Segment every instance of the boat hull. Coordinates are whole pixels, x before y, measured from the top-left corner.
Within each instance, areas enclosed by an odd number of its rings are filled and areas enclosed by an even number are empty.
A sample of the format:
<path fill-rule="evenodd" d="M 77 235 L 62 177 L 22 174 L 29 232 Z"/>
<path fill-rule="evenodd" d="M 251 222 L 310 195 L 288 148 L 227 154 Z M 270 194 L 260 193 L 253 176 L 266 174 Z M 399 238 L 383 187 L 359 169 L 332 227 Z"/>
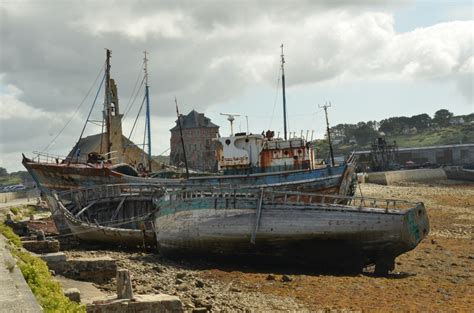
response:
<path fill-rule="evenodd" d="M 471 169 L 460 166 L 445 166 L 444 169 L 448 179 L 461 180 L 470 181 L 474 181 L 474 169 Z"/>
<path fill-rule="evenodd" d="M 134 183 L 140 183 L 161 184 L 167 187 L 188 187 L 208 185 L 213 186 L 244 186 L 255 188 L 266 187 L 312 192 L 349 195 L 353 194 L 354 168 L 352 164 L 308 170 L 265 173 L 245 175 L 234 175 L 199 177 L 193 177 L 189 179 L 169 179 L 128 176 L 114 171 L 107 167 L 81 165 L 75 164 L 61 164 L 39 163 L 23 159 L 23 164 L 40 188 L 45 192 L 52 190 L 66 190 L 78 188 L 113 184 Z"/>
<path fill-rule="evenodd" d="M 396 256 L 415 248 L 430 230 L 425 208 L 422 204 L 407 210 L 361 209 L 345 206 L 334 206 L 325 204 L 288 206 L 282 205 L 262 205 L 259 219 L 255 205 L 250 202 L 237 208 L 225 208 L 223 202 L 211 209 L 206 202 L 193 200 L 192 204 L 178 203 L 173 207 L 162 208 L 155 220 L 156 235 L 159 248 L 165 254 L 202 254 L 254 256 L 261 257 L 271 257 L 273 262 L 290 261 L 299 263 L 342 266 L 355 265 L 363 266 L 376 263 L 381 259 L 394 260 Z"/>

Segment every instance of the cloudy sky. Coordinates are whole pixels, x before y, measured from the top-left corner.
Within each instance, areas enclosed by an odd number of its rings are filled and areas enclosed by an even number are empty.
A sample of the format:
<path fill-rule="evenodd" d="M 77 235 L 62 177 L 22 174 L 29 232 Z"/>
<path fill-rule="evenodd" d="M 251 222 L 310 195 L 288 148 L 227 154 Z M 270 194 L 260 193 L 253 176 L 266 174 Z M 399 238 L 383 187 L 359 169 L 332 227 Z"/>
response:
<path fill-rule="evenodd" d="M 290 132 L 315 131 L 315 137 L 323 137 L 324 115 L 318 105 L 331 101 L 330 118 L 331 124 L 383 119 L 392 116 L 409 116 L 426 112 L 431 115 L 438 109 L 445 108 L 456 114 L 468 114 L 474 111 L 473 89 L 474 57 L 474 6 L 471 0 L 433 1 L 312 1 L 204 1 L 120 1 L 0 0 L 0 165 L 10 171 L 21 170 L 21 152 L 43 151 L 48 146 L 48 152 L 65 155 L 77 140 L 97 90 L 98 82 L 94 83 L 103 65 L 106 47 L 112 50 L 112 75 L 117 81 L 122 111 L 130 103 L 134 103 L 124 122 L 124 133 L 128 136 L 141 100 L 133 101 L 132 93 L 142 66 L 144 49 L 149 52 L 149 70 L 152 112 L 153 154 L 168 153 L 170 130 L 175 119 L 174 96 L 178 99 L 183 114 L 193 109 L 203 112 L 221 127 L 221 134 L 229 134 L 228 123 L 220 112 L 248 115 L 251 131 L 260 133 L 264 129 L 282 130 L 282 99 L 279 84 L 280 45 L 284 43 L 287 102 Z M 103 95 L 100 95 L 91 119 L 100 120 Z M 98 133 L 101 127 L 88 123 L 86 134 Z M 237 130 L 246 128 L 245 117 L 239 117 L 235 123 Z M 133 139 L 138 143 L 142 142 L 143 126 L 139 127 Z"/>

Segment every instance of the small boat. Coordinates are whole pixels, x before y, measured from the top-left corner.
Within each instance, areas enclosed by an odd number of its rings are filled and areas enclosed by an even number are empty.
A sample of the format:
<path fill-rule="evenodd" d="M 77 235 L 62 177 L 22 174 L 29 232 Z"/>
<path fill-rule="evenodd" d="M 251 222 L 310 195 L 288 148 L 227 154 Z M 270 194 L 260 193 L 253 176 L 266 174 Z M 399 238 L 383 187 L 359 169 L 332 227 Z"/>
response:
<path fill-rule="evenodd" d="M 206 254 L 270 257 L 271 262 L 294 261 L 314 264 L 342 266 L 347 269 L 360 271 L 366 266 L 375 264 L 376 272 L 382 274 L 394 269 L 395 258 L 401 254 L 414 249 L 429 232 L 429 221 L 423 202 L 413 203 L 397 200 L 385 200 L 333 195 L 259 189 L 231 189 L 201 188 L 168 192 L 157 203 L 158 209 L 154 225 L 159 248 L 162 253 L 175 254 Z"/>
<path fill-rule="evenodd" d="M 459 180 L 474 181 L 474 165 L 470 165 L 472 166 L 445 166 L 444 168 L 447 178 L 450 179 Z"/>
<path fill-rule="evenodd" d="M 72 234 L 81 240 L 91 242 L 135 247 L 144 246 L 156 246 L 155 231 L 153 227 L 153 217 L 156 210 L 153 204 L 154 199 L 161 197 L 163 190 L 160 186 L 149 184 L 130 184 L 128 185 L 105 185 L 93 188 L 83 188 L 70 191 L 56 192 L 48 196 L 51 209 L 57 223 L 59 214 L 63 217 L 59 220 L 66 223 Z"/>

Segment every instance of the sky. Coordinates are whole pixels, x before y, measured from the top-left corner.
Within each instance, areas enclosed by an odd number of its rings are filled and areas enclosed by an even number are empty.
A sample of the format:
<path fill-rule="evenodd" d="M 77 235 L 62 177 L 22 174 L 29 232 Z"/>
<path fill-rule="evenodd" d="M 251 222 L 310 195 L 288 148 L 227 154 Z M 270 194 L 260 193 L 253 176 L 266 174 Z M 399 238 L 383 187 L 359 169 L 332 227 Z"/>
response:
<path fill-rule="evenodd" d="M 46 151 L 53 154 L 66 155 L 77 141 L 97 92 L 105 57 L 105 48 L 112 49 L 111 76 L 116 80 L 121 110 L 131 107 L 123 122 L 124 134 L 129 135 L 142 99 L 141 91 L 133 92 L 142 69 L 143 51 L 147 50 L 151 106 L 152 154 L 169 154 L 170 131 L 176 118 L 174 99 L 178 101 L 180 112 L 185 114 L 194 109 L 204 114 L 220 127 L 221 136 L 230 134 L 229 123 L 221 113 L 239 114 L 234 123 L 235 130 L 245 131 L 247 118 L 250 131 L 256 133 L 269 129 L 282 133 L 283 126 L 280 72 L 280 44 L 284 44 L 287 110 L 289 131 L 299 135 L 314 134 L 314 138 L 323 138 L 325 126 L 324 113 L 320 106 L 331 102 L 328 112 L 331 125 L 428 113 L 431 117 L 438 109 L 447 109 L 457 115 L 474 113 L 474 5 L 472 1 L 377 1 L 373 0 L 351 1 L 274 0 L 270 1 L 170 1 L 119 0 L 115 1 L 0 0 L 0 167 L 5 167 L 9 172 L 22 170 L 21 153 L 31 156 L 33 151 Z M 103 94 L 99 94 L 90 119 L 96 121 L 102 119 Z M 132 139 L 137 143 L 143 143 L 144 118 L 142 113 Z M 99 133 L 101 129 L 96 123 L 87 123 L 85 135 Z"/>

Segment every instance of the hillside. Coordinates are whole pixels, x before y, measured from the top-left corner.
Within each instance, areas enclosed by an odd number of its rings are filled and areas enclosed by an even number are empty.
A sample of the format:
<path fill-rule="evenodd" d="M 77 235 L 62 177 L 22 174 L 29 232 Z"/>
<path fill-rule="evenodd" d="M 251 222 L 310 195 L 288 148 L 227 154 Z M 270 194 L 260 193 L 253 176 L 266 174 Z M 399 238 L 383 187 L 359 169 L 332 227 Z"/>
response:
<path fill-rule="evenodd" d="M 474 143 L 474 125 L 470 124 L 471 125 L 458 125 L 435 129 L 429 129 L 413 134 L 402 134 L 387 136 L 385 137 L 386 141 L 391 143 L 395 140 L 399 148 L 404 148 L 421 147 L 441 145 L 460 144 Z M 334 144 L 333 147 L 335 155 L 347 155 L 353 151 L 370 150 L 371 146 L 370 143 L 366 145 L 359 145 L 354 143 L 352 144 Z M 315 147 L 316 153 L 319 157 L 323 158 L 329 154 L 329 149 L 326 140 L 318 140 Z"/>

